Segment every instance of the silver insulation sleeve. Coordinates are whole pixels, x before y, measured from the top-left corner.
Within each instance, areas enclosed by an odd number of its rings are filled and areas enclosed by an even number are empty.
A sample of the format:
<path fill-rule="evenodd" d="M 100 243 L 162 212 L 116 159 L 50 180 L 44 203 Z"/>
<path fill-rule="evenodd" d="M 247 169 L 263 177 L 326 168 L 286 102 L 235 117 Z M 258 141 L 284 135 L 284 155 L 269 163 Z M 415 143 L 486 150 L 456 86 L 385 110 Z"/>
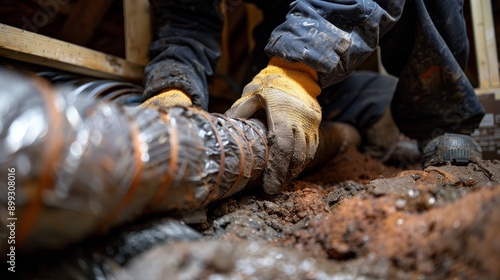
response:
<path fill-rule="evenodd" d="M 59 248 L 81 240 L 93 234 L 104 232 L 115 226 L 149 213 L 160 213 L 173 209 L 198 209 L 216 200 L 233 194 L 257 181 L 260 177 L 266 164 L 267 154 L 266 130 L 263 124 L 256 120 L 238 120 L 210 114 L 194 108 L 172 107 L 161 111 L 135 107 L 121 107 L 69 93 L 56 92 L 48 83 L 41 79 L 30 79 L 1 69 L 0 78 L 0 116 L 0 170 L 15 169 L 15 211 L 8 211 L 8 201 L 12 199 L 7 191 L 0 192 L 0 223 L 8 223 L 7 218 L 16 218 L 17 245 L 27 249 L 46 248 Z M 0 242 L 0 251 L 5 252 L 8 248 L 7 242 Z M 7 189 L 7 178 L 1 178 L 2 189 Z M 2 225 L 1 232 L 8 235 L 6 226 Z"/>

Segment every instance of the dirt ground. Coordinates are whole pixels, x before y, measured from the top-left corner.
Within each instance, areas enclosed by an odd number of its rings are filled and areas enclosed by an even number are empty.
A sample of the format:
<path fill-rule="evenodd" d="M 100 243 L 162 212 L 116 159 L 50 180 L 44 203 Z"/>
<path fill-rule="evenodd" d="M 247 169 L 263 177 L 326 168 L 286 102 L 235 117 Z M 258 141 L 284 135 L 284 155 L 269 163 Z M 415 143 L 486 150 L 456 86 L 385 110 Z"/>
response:
<path fill-rule="evenodd" d="M 359 153 L 353 148 L 330 162 L 322 169 L 302 177 L 290 184 L 284 193 L 274 196 L 243 194 L 227 200 L 213 207 L 209 213 L 210 221 L 199 228 L 207 238 L 228 241 L 249 240 L 263 242 L 268 246 L 287 248 L 343 268 L 342 275 L 376 278 L 449 279 L 500 279 L 500 201 L 500 161 L 485 161 L 479 165 L 430 167 L 424 170 L 401 170 L 383 165 Z"/>
<path fill-rule="evenodd" d="M 487 161 L 466 166 L 445 166 L 406 170 L 384 165 L 359 153 L 355 148 L 351 148 L 325 165 L 322 169 L 304 174 L 288 186 L 285 191 L 277 195 L 266 195 L 257 188 L 234 196 L 211 206 L 207 211 L 207 223 L 188 225 L 170 220 L 154 220 L 152 224 L 111 233 L 109 238 L 86 244 L 61 255 L 56 254 L 44 263 L 38 256 L 35 261 L 41 269 L 33 270 L 38 279 L 309 279 L 500 279 L 500 161 Z"/>

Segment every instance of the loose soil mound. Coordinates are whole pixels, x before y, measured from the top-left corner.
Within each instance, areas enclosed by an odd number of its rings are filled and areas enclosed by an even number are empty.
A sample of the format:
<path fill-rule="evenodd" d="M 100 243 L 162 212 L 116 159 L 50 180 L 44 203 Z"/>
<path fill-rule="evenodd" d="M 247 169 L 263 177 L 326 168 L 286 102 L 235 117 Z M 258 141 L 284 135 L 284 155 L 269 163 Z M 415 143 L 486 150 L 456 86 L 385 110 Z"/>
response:
<path fill-rule="evenodd" d="M 142 224 L 115 230 L 106 237 L 101 237 L 65 251 L 47 254 L 19 258 L 19 268 L 31 268 L 20 272 L 24 279 L 175 279 L 500 279 L 500 161 L 487 161 L 466 166 L 446 166 L 407 170 L 386 166 L 361 154 L 355 149 L 350 149 L 318 170 L 310 171 L 288 185 L 279 195 L 266 195 L 257 187 L 216 203 L 207 209 L 208 220 L 204 223 L 190 226 L 161 217 Z"/>

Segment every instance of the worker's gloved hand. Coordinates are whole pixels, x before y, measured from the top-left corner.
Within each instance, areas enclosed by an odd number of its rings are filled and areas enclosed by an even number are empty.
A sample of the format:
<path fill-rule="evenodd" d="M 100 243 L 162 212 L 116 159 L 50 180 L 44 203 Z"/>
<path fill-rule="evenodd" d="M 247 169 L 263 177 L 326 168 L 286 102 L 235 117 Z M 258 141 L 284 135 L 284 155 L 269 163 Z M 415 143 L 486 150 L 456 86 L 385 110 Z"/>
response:
<path fill-rule="evenodd" d="M 244 88 L 242 97 L 225 113 L 228 117 L 237 118 L 250 118 L 257 110 L 262 108 L 266 111 L 268 128 L 269 158 L 267 166 L 263 176 L 264 190 L 271 194 L 277 193 L 283 185 L 296 177 L 314 157 L 318 143 L 318 130 L 321 119 L 321 109 L 316 99 L 321 90 L 319 85 L 317 72 L 304 64 L 299 62 L 292 63 L 280 58 L 273 57 L 267 66 Z"/>
<path fill-rule="evenodd" d="M 141 106 L 144 107 L 155 108 L 159 108 L 177 105 L 185 106 L 188 107 L 193 105 L 190 97 L 181 90 L 177 89 L 169 89 L 164 91 L 159 94 L 152 97 L 145 101 Z"/>

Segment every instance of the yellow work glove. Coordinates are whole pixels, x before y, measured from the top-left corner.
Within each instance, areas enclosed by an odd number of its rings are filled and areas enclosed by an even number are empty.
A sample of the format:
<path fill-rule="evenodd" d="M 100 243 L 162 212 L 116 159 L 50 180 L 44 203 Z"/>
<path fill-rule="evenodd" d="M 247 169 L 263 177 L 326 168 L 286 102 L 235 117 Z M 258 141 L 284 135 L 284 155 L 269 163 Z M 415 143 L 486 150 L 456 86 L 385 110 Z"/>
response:
<path fill-rule="evenodd" d="M 141 106 L 144 107 L 155 108 L 159 108 L 177 105 L 185 106 L 187 107 L 192 106 L 192 102 L 189 96 L 182 91 L 177 89 L 167 89 L 159 94 L 152 97 L 145 101 Z"/>
<path fill-rule="evenodd" d="M 299 62 L 292 63 L 277 57 L 273 57 L 267 66 L 244 88 L 242 97 L 225 113 L 228 117 L 237 118 L 249 118 L 257 111 L 262 108 L 266 111 L 268 130 L 269 158 L 268 163 L 263 175 L 263 186 L 266 193 L 273 194 L 278 192 L 281 187 L 299 175 L 299 174 L 314 157 L 318 143 L 318 131 L 321 118 L 321 109 L 316 98 L 321 90 L 319 85 L 317 72 L 304 64 Z"/>

